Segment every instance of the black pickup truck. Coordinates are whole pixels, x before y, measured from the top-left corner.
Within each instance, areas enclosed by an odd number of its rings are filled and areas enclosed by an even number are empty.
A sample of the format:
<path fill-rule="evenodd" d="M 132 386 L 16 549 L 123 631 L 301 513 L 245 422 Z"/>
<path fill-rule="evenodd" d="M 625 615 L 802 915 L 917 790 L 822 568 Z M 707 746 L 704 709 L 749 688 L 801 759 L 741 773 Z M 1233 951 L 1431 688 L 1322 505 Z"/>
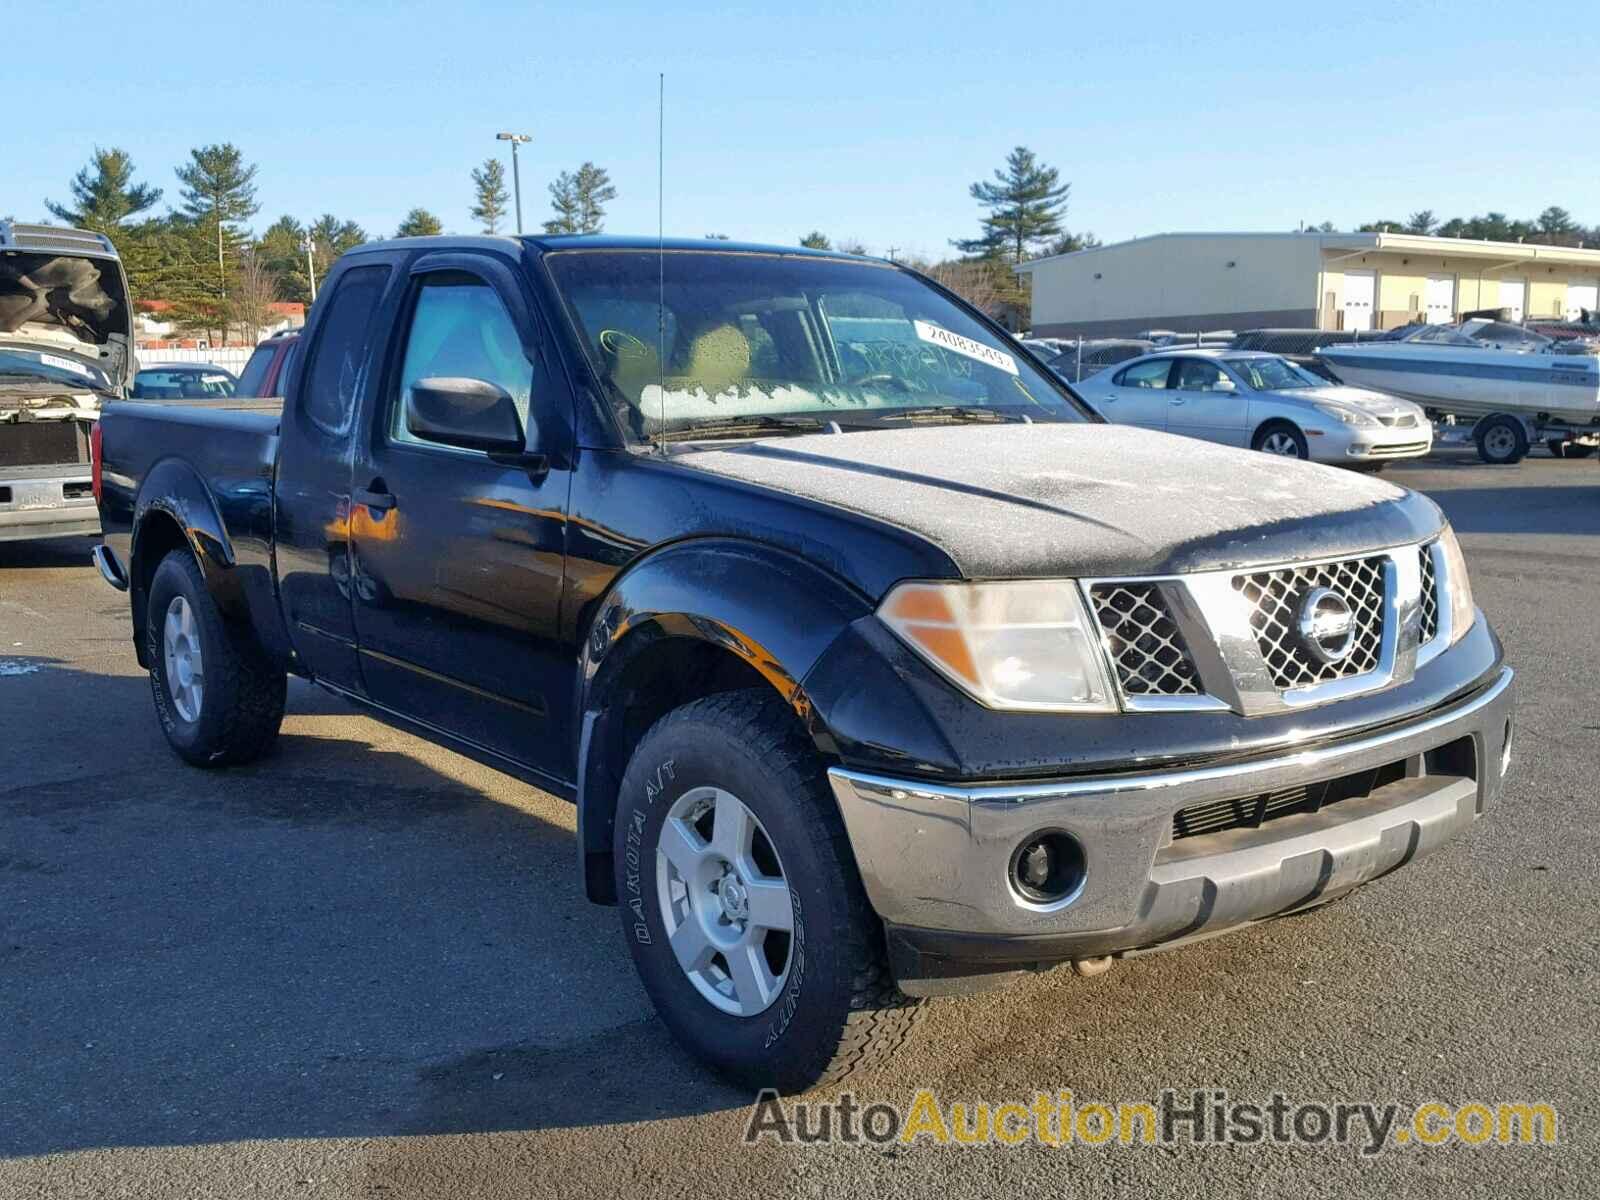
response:
<path fill-rule="evenodd" d="M 345 255 L 326 281 L 280 403 L 194 408 L 123 402 L 105 409 L 93 470 L 106 538 L 95 554 L 106 580 L 129 593 L 136 651 L 171 746 L 198 767 L 245 763 L 271 748 L 284 710 L 292 672 L 577 803 L 579 876 L 590 900 L 619 906 L 624 937 L 662 1018 L 694 1052 L 741 1081 L 797 1090 L 895 1050 L 924 1000 L 1063 962 L 1088 975 L 1128 956 L 1322 904 L 1429 851 L 1495 803 L 1510 756 L 1511 670 L 1472 598 L 1459 546 L 1435 505 L 1420 495 L 1350 473 L 1108 424 L 984 316 L 909 269 L 821 251 L 612 238 L 447 238 L 376 243 Z"/>

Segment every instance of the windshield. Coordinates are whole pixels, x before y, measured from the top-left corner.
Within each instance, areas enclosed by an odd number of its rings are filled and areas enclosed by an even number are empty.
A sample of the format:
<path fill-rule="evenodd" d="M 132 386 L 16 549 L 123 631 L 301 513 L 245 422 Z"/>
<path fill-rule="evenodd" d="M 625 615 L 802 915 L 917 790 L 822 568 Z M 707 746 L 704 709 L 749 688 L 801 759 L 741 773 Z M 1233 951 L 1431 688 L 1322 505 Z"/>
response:
<path fill-rule="evenodd" d="M 800 256 L 730 251 L 576 250 L 551 253 L 546 260 L 584 348 L 630 433 L 637 437 L 746 436 L 949 421 L 1092 420 L 1055 384 L 1017 355 L 1012 346 L 914 275 L 886 265 Z"/>
<path fill-rule="evenodd" d="M 235 384 L 233 377 L 227 373 L 155 368 L 141 371 L 136 375 L 132 392 L 135 399 L 218 399 L 234 396 Z"/>
<path fill-rule="evenodd" d="M 105 372 L 68 354 L 53 354 L 47 351 L 26 349 L 0 348 L 0 388 L 9 391 L 46 392 L 79 392 L 94 391 L 111 393 L 113 388 Z"/>
<path fill-rule="evenodd" d="M 1326 385 L 1327 381 L 1317 377 L 1282 358 L 1263 357 L 1259 358 L 1239 358 L 1226 360 L 1229 367 L 1255 390 L 1262 391 L 1297 389 Z"/>

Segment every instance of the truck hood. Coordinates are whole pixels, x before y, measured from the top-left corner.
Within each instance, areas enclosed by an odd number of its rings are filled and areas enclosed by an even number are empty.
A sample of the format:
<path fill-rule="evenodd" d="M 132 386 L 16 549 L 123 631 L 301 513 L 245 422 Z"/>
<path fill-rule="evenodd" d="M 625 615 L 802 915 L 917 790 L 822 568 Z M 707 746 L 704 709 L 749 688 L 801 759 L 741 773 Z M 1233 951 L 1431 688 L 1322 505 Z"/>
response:
<path fill-rule="evenodd" d="M 61 249 L 21 250 L 0 248 L 0 398 L 0 410 L 20 407 L 24 398 L 37 399 L 90 392 L 102 395 L 118 395 L 131 380 L 134 366 L 132 311 L 120 260 L 107 253 L 74 253 Z"/>
<path fill-rule="evenodd" d="M 1439 530 L 1443 520 L 1431 500 L 1356 473 L 1124 426 L 1019 424 L 1000 426 L 951 426 L 798 437 L 687 451 L 675 459 L 679 464 L 865 514 L 892 523 L 940 547 L 967 578 L 1144 575 L 1232 568 L 1361 552 L 1426 538 Z"/>

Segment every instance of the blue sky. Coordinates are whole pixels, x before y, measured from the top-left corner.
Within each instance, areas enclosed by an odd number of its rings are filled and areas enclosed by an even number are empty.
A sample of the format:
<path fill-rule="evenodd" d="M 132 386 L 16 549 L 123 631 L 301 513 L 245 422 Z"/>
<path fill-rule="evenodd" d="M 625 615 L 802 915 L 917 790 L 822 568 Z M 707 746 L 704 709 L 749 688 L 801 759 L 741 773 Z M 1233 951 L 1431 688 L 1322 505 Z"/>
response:
<path fill-rule="evenodd" d="M 609 169 L 619 192 L 606 224 L 611 232 L 655 231 L 657 71 L 667 73 L 666 231 L 791 243 L 811 228 L 932 255 L 976 229 L 977 211 L 966 190 L 1021 142 L 1073 182 L 1067 226 L 1111 240 L 1174 229 L 1283 229 L 1328 219 L 1343 227 L 1428 206 L 1444 217 L 1494 209 L 1529 217 L 1551 202 L 1600 224 L 1600 181 L 1592 144 L 1600 122 L 1600 29 L 1590 4 L 1356 3 L 1333 5 L 1143 3 L 1134 5 L 870 3 L 804 5 L 665 3 L 515 4 L 486 0 L 432 3 L 116 4 L 14 1 L 5 19 L 9 42 L 30 52 L 5 54 L 6 94 L 32 97 L 0 125 L 0 212 L 36 220 L 97 143 L 127 148 L 144 178 L 177 199 L 172 169 L 195 144 L 233 140 L 258 167 L 259 229 L 284 212 L 306 219 L 328 210 L 387 235 L 413 204 L 436 211 L 450 231 L 471 232 L 469 169 L 506 148 L 492 138 L 502 128 L 533 134 L 523 156 L 523 205 L 530 230 L 549 215 L 546 185 L 556 172 L 590 158 Z"/>

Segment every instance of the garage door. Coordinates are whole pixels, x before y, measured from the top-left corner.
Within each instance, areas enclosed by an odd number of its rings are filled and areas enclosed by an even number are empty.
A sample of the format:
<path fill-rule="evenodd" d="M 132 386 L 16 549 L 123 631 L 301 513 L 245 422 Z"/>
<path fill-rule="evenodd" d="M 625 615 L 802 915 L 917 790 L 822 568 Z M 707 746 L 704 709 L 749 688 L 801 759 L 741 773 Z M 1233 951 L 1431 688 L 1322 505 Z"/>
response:
<path fill-rule="evenodd" d="M 1526 299 L 1526 279 L 1504 278 L 1500 281 L 1498 307 L 1507 310 L 1510 321 L 1521 321 L 1524 315 Z"/>
<path fill-rule="evenodd" d="M 1435 275 L 1427 277 L 1425 292 L 1425 319 L 1429 324 L 1448 324 L 1453 320 L 1455 311 L 1455 277 L 1451 275 Z"/>
<path fill-rule="evenodd" d="M 1373 326 L 1373 312 L 1375 297 L 1375 273 L 1371 271 L 1346 271 L 1344 277 L 1344 328 L 1348 330 L 1371 330 Z"/>
<path fill-rule="evenodd" d="M 1564 315 L 1570 320 L 1577 320 L 1581 318 L 1583 310 L 1595 311 L 1600 308 L 1600 281 L 1592 281 L 1585 282 L 1574 281 L 1567 285 Z"/>

